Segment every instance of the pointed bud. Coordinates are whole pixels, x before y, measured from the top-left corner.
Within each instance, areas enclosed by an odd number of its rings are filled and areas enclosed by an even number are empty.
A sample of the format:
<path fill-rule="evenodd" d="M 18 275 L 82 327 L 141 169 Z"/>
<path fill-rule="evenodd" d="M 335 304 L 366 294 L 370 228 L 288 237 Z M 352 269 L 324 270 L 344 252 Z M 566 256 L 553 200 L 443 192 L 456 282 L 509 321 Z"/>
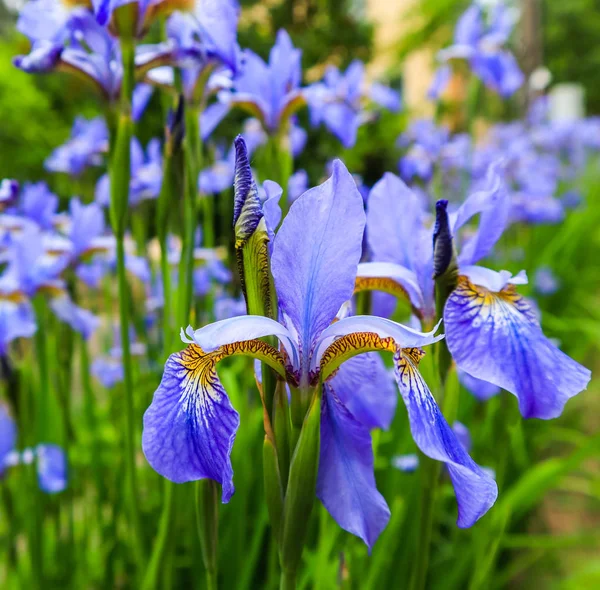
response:
<path fill-rule="evenodd" d="M 259 197 L 257 187 L 253 177 L 248 158 L 247 148 L 244 140 L 240 134 L 235 139 L 236 158 L 235 163 L 234 192 L 234 210 L 233 223 L 235 230 L 236 241 L 242 244 L 250 238 L 257 228 L 263 216 L 262 204 Z"/>
<path fill-rule="evenodd" d="M 450 230 L 447 210 L 448 200 L 439 200 L 436 204 L 436 217 L 433 240 L 434 258 L 434 278 L 437 278 L 444 274 L 449 267 L 453 257 L 453 242 Z"/>
<path fill-rule="evenodd" d="M 446 300 L 456 287 L 458 280 L 458 266 L 447 210 L 448 200 L 439 200 L 436 204 L 436 219 L 433 240 L 433 250 L 436 308 L 437 317 L 442 319 Z M 437 344 L 438 358 L 438 368 L 442 384 L 444 384 L 450 370 L 452 360 L 444 340 Z"/>

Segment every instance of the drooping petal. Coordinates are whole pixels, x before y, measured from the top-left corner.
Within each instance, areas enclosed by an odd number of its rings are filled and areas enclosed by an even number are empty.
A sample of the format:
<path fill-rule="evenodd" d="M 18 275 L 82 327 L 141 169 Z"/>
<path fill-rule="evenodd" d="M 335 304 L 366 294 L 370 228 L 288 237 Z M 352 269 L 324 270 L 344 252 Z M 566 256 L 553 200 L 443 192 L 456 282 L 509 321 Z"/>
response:
<path fill-rule="evenodd" d="M 407 408 L 411 432 L 414 440 L 423 453 L 431 458 L 445 463 L 454 487 L 458 505 L 458 514 L 457 525 L 461 528 L 471 527 L 494 503 L 497 496 L 497 487 L 495 481 L 473 461 L 444 418 L 435 400 L 418 370 L 418 362 L 423 353 L 418 349 L 398 349 L 395 355 L 395 374 L 400 392 Z"/>
<path fill-rule="evenodd" d="M 302 348 L 307 356 L 316 338 L 331 322 L 344 302 L 351 298 L 355 283 L 357 266 L 362 252 L 362 243 L 365 220 L 362 198 L 351 175 L 340 160 L 335 160 L 332 175 L 324 184 L 307 191 L 293 203 L 276 236 L 273 250 L 272 271 L 278 296 L 279 305 L 298 331 Z"/>
<path fill-rule="evenodd" d="M 461 276 L 457 287 L 447 300 L 444 311 L 444 321 L 448 347 L 459 368 L 476 378 L 482 379 L 507 390 L 517 396 L 521 413 L 525 418 L 534 417 L 547 419 L 559 416 L 567 400 L 586 388 L 591 377 L 591 372 L 559 350 L 542 332 L 534 310 L 524 298 L 518 295 L 511 284 L 497 292 L 472 283 L 467 277 Z"/>
<path fill-rule="evenodd" d="M 342 528 L 359 537 L 371 548 L 389 521 L 390 512 L 384 498 L 377 490 L 374 475 L 374 462 L 370 436 L 368 428 L 357 420 L 353 416 L 342 403 L 331 386 L 325 383 L 323 394 L 320 453 L 317 487 L 317 496 L 331 515 Z"/>
<path fill-rule="evenodd" d="M 67 487 L 68 473 L 66 456 L 64 451 L 60 446 L 52 444 L 41 444 L 36 448 L 38 482 L 40 489 L 46 493 L 52 494 L 61 492 Z"/>
<path fill-rule="evenodd" d="M 371 316 L 352 316 L 340 320 L 334 323 L 322 333 L 311 361 L 311 371 L 315 371 L 320 366 L 323 378 L 327 378 L 331 372 L 346 360 L 361 353 L 371 351 L 382 351 L 395 352 L 397 347 L 408 348 L 425 346 L 436 342 L 442 339 L 443 335 L 434 336 L 440 323 L 430 332 L 422 332 L 392 321 L 388 319 Z"/>
<path fill-rule="evenodd" d="M 164 477 L 176 483 L 181 483 L 206 478 L 213 479 L 222 485 L 222 500 L 227 503 L 234 492 L 233 473 L 230 456 L 239 423 L 239 418 L 218 378 L 215 368 L 217 355 L 206 354 L 197 346 L 191 345 L 183 351 L 171 355 L 167 361 L 162 379 L 151 404 L 144 415 L 142 441 L 143 452 L 151 466 Z"/>
<path fill-rule="evenodd" d="M 372 352 L 352 357 L 342 364 L 328 382 L 335 391 L 337 396 L 341 402 L 359 422 L 369 429 L 379 428 L 388 429 L 392 421 L 396 409 L 397 395 L 391 376 L 378 353 Z"/>

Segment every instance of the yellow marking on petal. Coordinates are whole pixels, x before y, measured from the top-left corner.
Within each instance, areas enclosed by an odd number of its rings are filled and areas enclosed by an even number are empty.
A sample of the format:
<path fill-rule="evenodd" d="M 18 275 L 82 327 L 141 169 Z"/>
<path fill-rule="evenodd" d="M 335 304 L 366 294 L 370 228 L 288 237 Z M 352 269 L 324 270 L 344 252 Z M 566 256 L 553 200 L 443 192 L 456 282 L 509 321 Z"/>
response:
<path fill-rule="evenodd" d="M 379 291 L 387 293 L 396 297 L 399 299 L 405 299 L 410 305 L 414 314 L 422 320 L 422 312 L 413 306 L 406 290 L 396 281 L 388 277 L 357 277 L 355 283 L 354 294 L 364 291 Z"/>
<path fill-rule="evenodd" d="M 509 283 L 504 289 L 499 292 L 494 292 L 482 286 L 473 284 L 467 276 L 459 275 L 457 286 L 453 293 L 453 295 L 467 299 L 479 306 L 486 307 L 491 307 L 499 302 L 503 302 L 509 305 L 525 315 L 531 321 L 537 324 L 538 320 L 532 308 L 525 298 L 516 291 L 516 286 Z"/>
<path fill-rule="evenodd" d="M 20 291 L 15 291 L 8 293 L 0 293 L 0 301 L 6 301 L 14 303 L 22 303 L 26 301 L 26 297 L 24 293 Z"/>
<path fill-rule="evenodd" d="M 386 338 L 381 338 L 377 334 L 369 332 L 356 332 L 339 338 L 329 345 L 323 354 L 320 363 L 320 372 L 322 380 L 325 380 L 332 375 L 342 363 L 352 357 L 365 352 L 376 351 L 386 351 L 395 353 L 397 349 L 394 339 L 390 337 Z"/>
<path fill-rule="evenodd" d="M 230 344 L 220 347 L 214 351 L 208 353 L 204 351 L 196 344 L 191 344 L 184 350 L 180 353 L 181 363 L 187 370 L 209 375 L 208 366 L 214 367 L 217 363 L 227 357 L 239 355 L 250 356 L 266 363 L 270 366 L 279 374 L 285 378 L 286 374 L 284 359 L 280 352 L 272 346 L 261 340 L 254 339 Z"/>

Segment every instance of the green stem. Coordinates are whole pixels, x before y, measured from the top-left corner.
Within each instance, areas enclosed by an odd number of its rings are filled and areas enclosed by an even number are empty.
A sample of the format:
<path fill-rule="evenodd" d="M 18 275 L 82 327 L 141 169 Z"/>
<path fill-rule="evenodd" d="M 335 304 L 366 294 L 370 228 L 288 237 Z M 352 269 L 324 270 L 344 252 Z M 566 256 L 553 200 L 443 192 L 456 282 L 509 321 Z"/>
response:
<path fill-rule="evenodd" d="M 426 588 L 427 577 L 429 562 L 431 541 L 433 528 L 435 502 L 440 469 L 440 463 L 420 453 L 421 489 L 421 502 L 419 510 L 419 527 L 416 551 L 416 561 L 410 586 L 411 590 L 422 590 Z"/>
<path fill-rule="evenodd" d="M 218 556 L 218 492 L 217 483 L 211 479 L 204 479 L 196 482 L 196 503 L 197 525 L 201 548 L 203 562 L 206 570 L 207 587 L 211 590 L 216 590 L 217 586 Z"/>
<path fill-rule="evenodd" d="M 280 590 L 295 590 L 296 586 L 296 572 L 282 571 L 280 579 Z"/>
<path fill-rule="evenodd" d="M 89 353 L 86 340 L 82 338 L 80 340 L 80 353 L 81 369 L 82 387 L 84 395 L 84 408 L 89 436 L 91 437 L 91 446 L 92 468 L 98 493 L 97 515 L 97 519 L 100 530 L 103 530 L 102 505 L 106 496 L 106 491 L 104 479 L 102 473 L 99 433 L 95 408 L 95 399 L 90 374 Z"/>
<path fill-rule="evenodd" d="M 172 535 L 175 505 L 175 483 L 165 479 L 164 484 L 163 508 L 160 519 L 159 529 L 152 552 L 147 570 L 144 579 L 142 587 L 143 590 L 150 590 L 159 587 L 158 578 L 163 569 L 163 563 L 165 555 L 170 545 L 170 540 Z"/>
<path fill-rule="evenodd" d="M 117 268 L 120 332 L 124 380 L 125 413 L 124 411 L 125 461 L 129 493 L 130 522 L 133 538 L 133 544 L 138 564 L 145 564 L 142 529 L 139 508 L 140 496 L 138 489 L 135 458 L 137 441 L 133 370 L 131 355 L 129 333 L 129 289 L 126 275 L 124 242 L 128 211 L 130 176 L 130 148 L 133 131 L 133 124 L 131 118 L 131 99 L 134 81 L 134 70 L 135 42 L 131 39 L 122 39 L 121 45 L 123 65 L 123 77 L 120 110 L 117 131 L 111 151 L 110 168 L 111 202 L 111 221 L 116 238 L 117 252 Z"/>
<path fill-rule="evenodd" d="M 36 418 L 36 444 L 43 442 L 47 439 L 46 425 L 49 423 L 48 416 L 48 405 L 50 392 L 47 347 L 46 330 L 40 327 L 47 325 L 46 317 L 47 311 L 46 304 L 43 295 L 39 294 L 34 297 L 33 303 L 39 328 L 35 334 L 35 338 L 37 363 L 39 368 L 39 385 L 35 416 Z"/>

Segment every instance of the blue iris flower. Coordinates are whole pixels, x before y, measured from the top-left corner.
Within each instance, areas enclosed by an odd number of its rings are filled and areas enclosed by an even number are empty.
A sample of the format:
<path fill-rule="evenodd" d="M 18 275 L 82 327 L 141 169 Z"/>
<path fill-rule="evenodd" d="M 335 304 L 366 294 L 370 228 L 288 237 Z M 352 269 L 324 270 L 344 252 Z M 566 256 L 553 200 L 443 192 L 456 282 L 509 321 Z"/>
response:
<path fill-rule="evenodd" d="M 272 237 L 271 264 L 279 306 L 279 321 L 259 316 L 240 316 L 181 333 L 187 349 L 169 356 L 161 382 L 144 417 L 142 444 L 146 458 L 155 470 L 175 483 L 210 478 L 222 484 L 224 503 L 230 499 L 234 491 L 230 455 L 240 420 L 214 368 L 220 360 L 233 354 L 254 356 L 269 364 L 292 387 L 306 391 L 322 384 L 321 440 L 317 495 L 341 527 L 362 538 L 370 548 L 389 520 L 390 513 L 383 497 L 376 489 L 370 429 L 389 426 L 396 403 L 389 375 L 376 353 L 366 351 L 387 350 L 394 355 L 395 379 L 408 412 L 412 434 L 418 447 L 429 456 L 447 464 L 459 505 L 458 526 L 469 527 L 491 507 L 497 495 L 496 483 L 473 462 L 448 425 L 418 370 L 421 348 L 441 339 L 432 332 L 424 333 L 383 318 L 367 316 L 346 317 L 343 312 L 354 291 L 358 264 L 362 254 L 365 219 L 363 200 L 350 173 L 339 160 L 333 163 L 331 176 L 326 182 L 303 193 L 292 205 L 279 230 L 275 231 L 281 215 L 277 205 L 280 189 L 262 205 L 252 178 L 243 139 L 237 138 L 234 222 L 240 221 L 241 210 L 253 212 L 243 217 L 243 230 L 253 231 L 262 222 Z M 259 339 L 269 335 L 277 336 L 282 347 L 272 347 Z"/>
<path fill-rule="evenodd" d="M 433 83 L 429 91 L 430 98 L 437 99 L 447 86 L 451 76 L 450 62 L 455 59 L 467 61 L 472 71 L 486 86 L 504 97 L 510 97 L 522 85 L 524 77 L 512 53 L 505 48 L 513 28 L 512 12 L 502 3 L 498 3 L 493 10 L 489 23 L 485 22 L 481 6 L 474 4 L 460 17 L 455 29 L 454 44 L 438 53 L 438 59 L 442 64 L 436 73 Z"/>

